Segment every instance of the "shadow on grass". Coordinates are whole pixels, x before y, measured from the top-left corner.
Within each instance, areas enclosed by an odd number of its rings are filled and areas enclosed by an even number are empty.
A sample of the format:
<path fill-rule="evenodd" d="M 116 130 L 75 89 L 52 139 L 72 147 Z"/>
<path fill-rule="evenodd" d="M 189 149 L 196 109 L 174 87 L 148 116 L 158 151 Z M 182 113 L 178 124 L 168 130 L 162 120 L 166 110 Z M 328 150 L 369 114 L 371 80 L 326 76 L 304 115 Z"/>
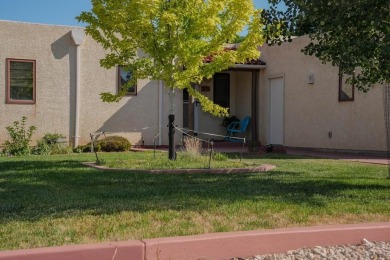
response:
<path fill-rule="evenodd" d="M 121 172 L 100 171 L 82 166 L 78 161 L 66 160 L 54 161 L 11 161 L 1 162 L 0 171 L 0 224 L 15 220 L 34 221 L 41 218 L 74 216 L 86 214 L 110 214 L 125 211 L 134 211 L 143 212 L 151 210 L 206 210 L 210 207 L 216 207 L 239 201 L 250 201 L 257 202 L 278 201 L 289 204 L 306 204 L 312 207 L 325 207 L 328 200 L 343 198 L 343 192 L 347 190 L 370 190 L 371 196 L 376 196 L 375 192 L 386 192 L 390 186 L 382 181 L 377 179 L 367 182 L 349 182 L 344 179 L 334 179 L 320 178 L 301 173 L 286 171 L 273 171 L 269 173 L 224 175 L 213 175 L 201 174 L 165 175 L 141 174 Z"/>

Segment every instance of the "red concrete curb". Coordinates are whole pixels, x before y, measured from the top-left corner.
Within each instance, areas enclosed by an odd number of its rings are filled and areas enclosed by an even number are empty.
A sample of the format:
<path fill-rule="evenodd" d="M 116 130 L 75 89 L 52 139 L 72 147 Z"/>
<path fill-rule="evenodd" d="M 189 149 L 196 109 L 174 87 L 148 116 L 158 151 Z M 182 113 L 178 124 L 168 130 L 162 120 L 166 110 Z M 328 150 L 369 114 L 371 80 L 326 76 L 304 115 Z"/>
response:
<path fill-rule="evenodd" d="M 243 257 L 261 254 L 277 253 L 304 247 L 325 246 L 360 243 L 363 238 L 373 241 L 390 241 L 390 222 L 384 223 L 355 224 L 276 229 L 272 230 L 249 231 L 207 234 L 203 235 L 179 237 L 149 239 L 138 241 L 138 240 L 90 245 L 82 245 L 22 250 L 0 252 L 0 260 L 47 260 L 51 259 L 62 260 L 120 260 L 124 259 L 133 260 L 176 260 L 205 259 L 209 260 L 228 259 L 235 257 Z"/>
<path fill-rule="evenodd" d="M 130 260 L 128 259 L 140 260 L 144 259 L 145 245 L 143 242 L 135 240 L 131 240 L 129 241 L 88 245 L 78 245 L 31 249 L 0 252 L 0 259 L 3 260 L 73 260 L 113 260 L 111 259 L 120 260 Z"/>
<path fill-rule="evenodd" d="M 146 260 L 168 259 L 172 260 L 193 259 L 228 259 L 234 257 L 244 257 L 262 254 L 276 253 L 280 253 L 304 247 L 325 246 L 348 244 L 359 244 L 363 238 L 373 241 L 390 241 L 390 223 L 375 223 L 373 224 L 339 225 L 333 226 L 323 226 L 299 228 L 291 228 L 270 230 L 254 231 L 208 234 L 204 235 L 184 237 L 161 238 L 144 240 L 146 247 Z"/>

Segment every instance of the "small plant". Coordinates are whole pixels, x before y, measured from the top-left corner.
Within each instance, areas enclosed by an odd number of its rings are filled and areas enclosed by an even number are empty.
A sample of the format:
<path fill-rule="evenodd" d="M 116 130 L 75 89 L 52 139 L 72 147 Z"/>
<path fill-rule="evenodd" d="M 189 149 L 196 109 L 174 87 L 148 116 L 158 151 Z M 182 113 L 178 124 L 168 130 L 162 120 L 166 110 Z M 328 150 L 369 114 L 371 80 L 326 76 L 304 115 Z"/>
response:
<path fill-rule="evenodd" d="M 228 158 L 225 154 L 218 152 L 214 152 L 213 155 L 213 159 L 216 161 L 227 161 L 228 159 Z"/>
<path fill-rule="evenodd" d="M 105 165 L 107 163 L 106 160 L 102 159 L 97 159 L 96 161 L 96 165 Z"/>
<path fill-rule="evenodd" d="M 12 126 L 7 126 L 6 129 L 11 139 L 1 144 L 4 146 L 3 153 L 13 155 L 19 156 L 24 155 L 28 155 L 31 153 L 31 149 L 30 145 L 32 135 L 36 130 L 36 126 L 29 126 L 27 129 L 26 125 L 27 117 L 23 116 L 21 121 L 14 121 Z"/>
<path fill-rule="evenodd" d="M 39 140 L 37 146 L 32 149 L 32 153 L 36 155 L 49 155 L 51 154 L 51 150 L 50 146 L 44 141 L 42 140 Z"/>
<path fill-rule="evenodd" d="M 38 141 L 38 146 L 33 149 L 33 153 L 39 155 L 61 154 L 69 154 L 73 152 L 71 148 L 65 144 L 62 140 L 66 140 L 66 138 L 64 135 L 55 133 L 54 134 L 50 133 L 47 133 L 42 139 Z"/>
<path fill-rule="evenodd" d="M 64 135 L 55 133 L 54 134 L 50 133 L 47 133 L 42 139 L 48 144 L 56 144 L 58 143 L 60 139 L 65 139 L 66 137 Z"/>
<path fill-rule="evenodd" d="M 191 157 L 197 157 L 201 155 L 202 144 L 200 140 L 199 139 L 187 136 L 186 137 L 185 135 L 184 140 L 185 153 Z"/>

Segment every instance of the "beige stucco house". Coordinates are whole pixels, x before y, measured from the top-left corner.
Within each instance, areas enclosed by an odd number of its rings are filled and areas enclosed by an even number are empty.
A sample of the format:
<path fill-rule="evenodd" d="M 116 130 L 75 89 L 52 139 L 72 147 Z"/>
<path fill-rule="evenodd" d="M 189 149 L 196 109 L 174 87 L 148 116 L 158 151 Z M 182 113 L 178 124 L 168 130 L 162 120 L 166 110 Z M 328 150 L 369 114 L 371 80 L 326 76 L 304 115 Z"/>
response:
<path fill-rule="evenodd" d="M 163 82 L 152 80 L 138 80 L 137 86 L 129 89 L 129 94 L 117 103 L 103 103 L 100 98 L 100 92 L 115 92 L 128 74 L 119 67 L 107 70 L 100 67 L 99 60 L 104 57 L 105 52 L 92 38 L 84 35 L 83 28 L 0 21 L 0 126 L 0 144 L 8 138 L 5 127 L 26 115 L 29 124 L 37 126 L 35 141 L 47 133 L 59 133 L 67 136 L 70 144 L 77 145 L 89 142 L 91 133 L 103 132 L 120 134 L 127 137 L 133 144 L 137 143 L 166 145 L 168 141 L 168 95 Z M 314 57 L 306 56 L 299 51 L 308 41 L 307 37 L 298 37 L 293 42 L 273 47 L 261 46 L 261 60 L 239 65 L 220 73 L 196 86 L 204 95 L 228 107 L 231 114 L 241 118 L 251 116 L 250 126 L 245 136 L 248 141 L 260 141 L 262 145 L 277 144 L 293 147 L 340 149 L 366 151 L 387 151 L 383 99 L 383 86 L 379 85 L 367 93 L 355 91 L 340 80 L 337 68 L 323 64 Z M 203 138 L 208 138 L 204 133 L 225 134 L 226 130 L 221 124 L 222 120 L 203 112 L 199 103 L 182 91 L 177 91 L 175 99 L 176 126 L 196 131 Z"/>

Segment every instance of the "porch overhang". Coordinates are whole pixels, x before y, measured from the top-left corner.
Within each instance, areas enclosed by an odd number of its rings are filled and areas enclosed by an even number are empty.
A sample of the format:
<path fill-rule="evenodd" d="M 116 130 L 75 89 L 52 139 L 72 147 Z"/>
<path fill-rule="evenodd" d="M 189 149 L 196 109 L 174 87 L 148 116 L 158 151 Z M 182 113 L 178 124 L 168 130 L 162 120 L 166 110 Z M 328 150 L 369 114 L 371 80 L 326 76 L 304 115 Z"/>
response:
<path fill-rule="evenodd" d="M 238 64 L 234 65 L 235 66 L 229 68 L 228 70 L 249 70 L 247 71 L 258 70 L 265 69 L 266 67 L 266 65 L 259 65 L 243 64 Z"/>

